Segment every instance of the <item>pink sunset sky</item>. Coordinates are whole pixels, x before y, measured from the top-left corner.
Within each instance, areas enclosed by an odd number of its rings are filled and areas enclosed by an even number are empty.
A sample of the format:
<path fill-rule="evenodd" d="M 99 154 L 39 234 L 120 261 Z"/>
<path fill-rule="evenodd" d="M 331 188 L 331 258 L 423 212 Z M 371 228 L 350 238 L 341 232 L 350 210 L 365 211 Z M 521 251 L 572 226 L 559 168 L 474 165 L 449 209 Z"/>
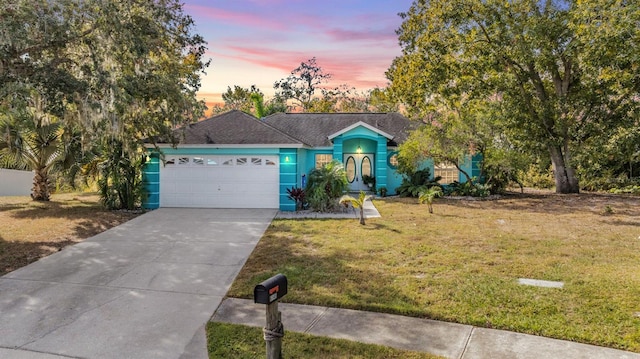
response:
<path fill-rule="evenodd" d="M 274 82 L 286 77 L 301 63 L 315 56 L 320 67 L 333 76 L 328 86 L 348 85 L 360 91 L 386 86 L 385 72 L 395 57 L 400 55 L 401 51 L 395 32 L 403 20 L 397 14 L 409 10 L 412 0 L 185 0 L 184 10 L 195 20 L 195 31 L 203 36 L 208 43 L 207 55 L 212 61 L 204 76 L 199 94 L 209 104 L 222 102 L 221 94 L 230 86 L 238 85 L 247 88 L 255 84 L 269 99 L 274 93 L 273 86 Z"/>

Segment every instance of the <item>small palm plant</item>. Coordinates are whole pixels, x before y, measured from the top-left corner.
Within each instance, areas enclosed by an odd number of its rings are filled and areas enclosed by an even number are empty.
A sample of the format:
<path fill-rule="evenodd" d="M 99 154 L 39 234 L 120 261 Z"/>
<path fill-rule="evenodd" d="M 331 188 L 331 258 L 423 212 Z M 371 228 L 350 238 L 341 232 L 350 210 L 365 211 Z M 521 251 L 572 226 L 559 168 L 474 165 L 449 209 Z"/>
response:
<path fill-rule="evenodd" d="M 442 196 L 443 193 L 441 187 L 437 186 L 433 186 L 424 191 L 419 194 L 419 203 L 422 204 L 426 202 L 428 206 L 429 213 L 433 214 L 433 207 L 432 205 L 435 198 Z"/>
<path fill-rule="evenodd" d="M 360 218 L 359 222 L 361 225 L 365 225 L 364 210 L 364 203 L 373 197 L 370 195 L 366 195 L 364 191 L 360 191 L 358 198 L 353 197 L 349 195 L 343 195 L 339 200 L 339 204 L 345 204 L 349 203 L 355 208 L 359 208 L 360 212 Z"/>

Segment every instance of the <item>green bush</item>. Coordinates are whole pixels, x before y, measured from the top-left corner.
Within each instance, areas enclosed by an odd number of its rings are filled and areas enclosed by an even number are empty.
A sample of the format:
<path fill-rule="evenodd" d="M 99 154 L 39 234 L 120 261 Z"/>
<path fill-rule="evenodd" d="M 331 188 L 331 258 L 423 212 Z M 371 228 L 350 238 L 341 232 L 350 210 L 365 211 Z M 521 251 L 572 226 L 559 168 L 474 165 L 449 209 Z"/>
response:
<path fill-rule="evenodd" d="M 530 165 L 527 171 L 520 171 L 517 177 L 522 179 L 522 183 L 525 187 L 529 187 L 545 189 L 549 189 L 555 187 L 555 181 L 551 169 L 541 170 L 538 166 L 534 165 Z"/>
<path fill-rule="evenodd" d="M 314 211 L 323 212 L 329 212 L 334 211 L 339 207 L 338 200 L 348 188 L 348 183 L 345 170 L 342 164 L 338 160 L 334 160 L 319 169 L 312 170 L 307 177 L 307 184 L 305 190 L 307 203 Z"/>
<path fill-rule="evenodd" d="M 488 185 L 471 182 L 466 182 L 462 183 L 455 181 L 445 186 L 445 195 L 454 196 L 488 197 L 491 193 Z"/>
<path fill-rule="evenodd" d="M 439 176 L 433 179 L 431 178 L 430 169 L 423 169 L 414 172 L 408 175 L 403 177 L 403 180 L 401 184 L 395 191 L 402 197 L 418 197 L 421 192 L 426 192 L 430 187 L 437 186 L 441 186 L 438 182 L 441 178 Z"/>

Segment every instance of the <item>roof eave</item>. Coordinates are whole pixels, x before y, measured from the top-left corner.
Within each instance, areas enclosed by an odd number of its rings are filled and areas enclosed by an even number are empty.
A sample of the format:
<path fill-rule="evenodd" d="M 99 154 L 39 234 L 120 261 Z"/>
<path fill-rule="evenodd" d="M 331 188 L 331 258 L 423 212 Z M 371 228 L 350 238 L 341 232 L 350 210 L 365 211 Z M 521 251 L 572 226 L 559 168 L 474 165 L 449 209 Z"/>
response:
<path fill-rule="evenodd" d="M 395 136 L 392 135 L 380 130 L 377 128 L 366 123 L 362 121 L 360 121 L 347 127 L 335 133 L 328 136 L 328 139 L 331 140 L 339 136 L 356 128 L 361 126 L 366 128 L 390 140 L 392 140 Z"/>

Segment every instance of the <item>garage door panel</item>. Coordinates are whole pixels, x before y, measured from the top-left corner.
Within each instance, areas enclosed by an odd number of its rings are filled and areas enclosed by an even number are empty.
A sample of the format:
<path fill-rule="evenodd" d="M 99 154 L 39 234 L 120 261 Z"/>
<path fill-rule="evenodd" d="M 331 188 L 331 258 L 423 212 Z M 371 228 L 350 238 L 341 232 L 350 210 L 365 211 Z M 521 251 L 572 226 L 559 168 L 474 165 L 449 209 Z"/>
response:
<path fill-rule="evenodd" d="M 176 158 L 172 165 L 161 166 L 160 177 L 160 206 L 165 207 L 194 207 L 217 208 L 279 208 L 279 173 L 277 156 L 194 156 L 182 155 Z M 232 165 L 223 165 L 225 162 Z"/>

